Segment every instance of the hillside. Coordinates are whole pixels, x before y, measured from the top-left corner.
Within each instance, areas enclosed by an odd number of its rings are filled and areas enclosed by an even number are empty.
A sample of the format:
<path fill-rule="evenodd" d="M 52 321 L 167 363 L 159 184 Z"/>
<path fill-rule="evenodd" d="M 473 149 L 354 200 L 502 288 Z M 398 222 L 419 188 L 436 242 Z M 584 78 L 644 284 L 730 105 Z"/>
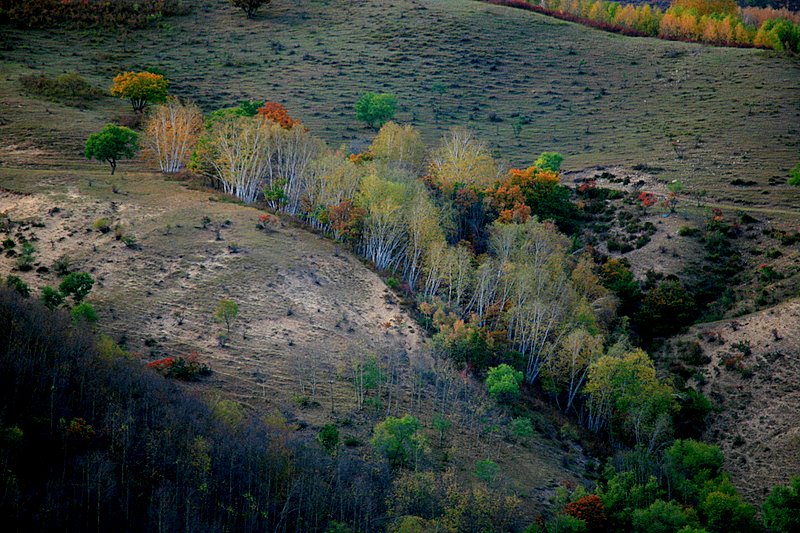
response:
<path fill-rule="evenodd" d="M 792 207 L 800 201 L 800 192 L 785 186 L 786 171 L 796 163 L 800 132 L 796 125 L 800 116 L 800 65 L 798 59 L 756 50 L 731 49 L 614 35 L 527 12 L 465 0 L 414 0 L 355 2 L 328 0 L 272 3 L 256 20 L 246 20 L 223 0 L 204 3 L 187 16 L 165 19 L 158 30 L 109 33 L 85 30 L 74 40 L 72 31 L 5 31 L 1 65 L 16 75 L 41 72 L 52 74 L 74 70 L 103 86 L 119 71 L 156 67 L 168 75 L 177 94 L 193 98 L 208 111 L 245 99 L 276 100 L 334 146 L 344 141 L 360 147 L 371 134 L 353 123 L 353 106 L 359 95 L 370 90 L 396 93 L 401 107 L 398 119 L 418 126 L 429 143 L 453 125 L 469 126 L 494 147 L 498 155 L 516 165 L 529 164 L 541 151 L 564 152 L 567 170 L 596 165 L 644 166 L 664 180 L 681 179 L 689 186 L 730 202 Z M 51 125 L 43 131 L 35 119 L 19 124 L 5 108 L 0 113 L 9 123 L 0 130 L 38 142 L 65 142 L 65 125 Z M 738 178 L 754 184 L 733 189 L 730 182 Z M 444 86 L 444 95 L 433 91 L 434 84 Z M 522 125 L 517 139 L 513 126 L 518 121 Z"/>
<path fill-rule="evenodd" d="M 475 531 L 562 531 L 576 521 L 591 530 L 647 531 L 664 503 L 679 526 L 705 527 L 711 532 L 762 530 L 761 505 L 772 487 L 800 473 L 797 408 L 800 229 L 800 188 L 786 184 L 800 147 L 800 58 L 761 50 L 723 48 L 610 34 L 531 13 L 469 0 L 274 1 L 251 21 L 224 0 L 193 1 L 190 15 L 160 18 L 147 30 L 70 29 L 26 30 L 0 25 L 0 278 L 6 318 L 29 285 L 25 316 L 52 318 L 59 335 L 81 343 L 101 342 L 74 365 L 124 360 L 124 377 L 206 414 L 217 458 L 226 441 L 257 451 L 245 426 L 252 420 L 291 458 L 278 484 L 265 488 L 272 516 L 252 502 L 247 473 L 225 498 L 248 510 L 212 509 L 218 524 L 252 519 L 281 531 Z M 108 164 L 83 158 L 85 139 L 111 121 L 138 129 L 154 115 L 132 113 L 128 103 L 105 94 L 116 73 L 147 69 L 165 73 L 172 94 L 194 101 L 197 125 L 192 169 L 165 176 L 144 152 L 109 174 Z M 273 162 L 306 141 L 308 162 L 253 172 L 251 205 L 221 191 L 226 182 L 221 142 L 254 131 L 271 141 L 239 151 Z M 79 331 L 75 294 L 51 313 L 39 304 L 43 287 L 58 287 L 67 271 L 89 273 L 95 284 L 87 299 L 100 316 L 96 326 Z M 66 419 L 55 424 L 52 406 L 47 432 L 40 412 L 14 426 L 0 411 L 0 455 L 37 431 L 38 442 L 60 442 L 73 454 Z M 89 98 L 71 102 L 34 93 L 35 76 L 76 72 L 100 88 Z M 395 123 L 372 129 L 357 122 L 353 105 L 365 91 L 394 92 L 400 101 Z M 156 372 L 164 358 L 194 356 L 211 368 L 209 376 L 187 381 L 161 379 Z M 261 114 L 209 115 L 247 100 L 277 102 L 302 123 L 285 125 Z M 74 454 L 77 473 L 94 445 L 116 461 L 118 436 L 99 433 Z M 407 414 L 416 425 L 398 451 L 380 442 L 381 432 Z M 206 486 L 187 476 L 185 506 L 165 523 L 201 504 Z M 325 492 L 347 487 L 349 507 L 330 512 Z M 228 328 L 214 313 L 226 299 L 238 304 L 238 316 Z M 313 526 L 289 508 L 295 496 L 316 510 Z M 117 398 L 117 369 L 103 369 L 103 393 Z M 366 258 L 377 241 L 388 248 L 384 271 Z M 719 518 L 709 507 L 720 496 L 741 516 Z M 203 449 L 185 415 L 180 422 L 181 441 Z M 225 467 L 215 463 L 214 495 L 226 491 Z M 25 512 L 24 490 L 1 503 Z M 579 504 L 600 504 L 599 516 L 584 518 Z M 119 463 L 103 467 L 125 480 L 125 454 Z M 59 389 L 64 395 L 84 387 L 82 378 Z M 30 385 L 42 394 L 45 378 L 32 376 Z M 331 449 L 323 436 L 331 428 L 338 433 Z M 251 467 L 269 457 L 253 451 Z M 324 490 L 304 481 L 318 474 Z"/>

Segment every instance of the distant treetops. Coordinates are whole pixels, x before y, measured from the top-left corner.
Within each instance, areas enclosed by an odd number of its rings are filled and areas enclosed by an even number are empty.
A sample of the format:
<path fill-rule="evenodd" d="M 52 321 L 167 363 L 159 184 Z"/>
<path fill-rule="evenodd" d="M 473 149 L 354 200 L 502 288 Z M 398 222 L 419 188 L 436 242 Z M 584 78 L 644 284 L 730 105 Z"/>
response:
<path fill-rule="evenodd" d="M 544 13 L 564 19 L 610 31 L 636 35 L 657 37 L 665 39 L 698 42 L 728 46 L 756 47 L 795 52 L 800 51 L 800 14 L 781 9 L 748 7 L 740 9 L 735 0 L 674 0 L 665 12 L 646 3 L 626 3 L 598 0 L 546 0 L 533 2 L 529 0 L 484 0 L 492 3 L 506 5 Z"/>

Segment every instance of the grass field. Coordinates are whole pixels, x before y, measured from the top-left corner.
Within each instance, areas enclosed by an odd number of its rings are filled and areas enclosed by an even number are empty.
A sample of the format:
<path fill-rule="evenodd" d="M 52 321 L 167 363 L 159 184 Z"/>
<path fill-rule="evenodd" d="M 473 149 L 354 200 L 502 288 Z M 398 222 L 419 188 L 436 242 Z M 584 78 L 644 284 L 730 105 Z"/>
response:
<path fill-rule="evenodd" d="M 451 125 L 469 125 L 491 144 L 499 156 L 518 166 L 528 163 L 544 150 L 563 151 L 567 170 L 597 165 L 643 165 L 662 179 L 681 179 L 694 189 L 705 189 L 720 201 L 794 209 L 800 201 L 800 192 L 785 185 L 788 169 L 800 160 L 800 60 L 759 50 L 730 49 L 614 35 L 527 12 L 465 0 L 421 0 L 373 1 L 315 0 L 296 2 L 277 0 L 256 20 L 248 20 L 222 0 L 201 3 L 190 16 L 167 19 L 158 30 L 115 33 L 92 31 L 7 31 L 2 59 L 4 84 L 11 83 L 21 74 L 32 72 L 56 73 L 75 70 L 104 86 L 121 70 L 159 67 L 170 77 L 175 94 L 192 97 L 208 111 L 247 98 L 277 100 L 331 144 L 360 142 L 372 134 L 354 121 L 353 103 L 361 93 L 371 90 L 397 93 L 402 107 L 397 119 L 417 125 L 431 143 Z M 63 140 L 72 123 L 43 126 L 40 120 L 14 121 L 0 129 L 31 137 L 36 143 Z M 438 82 L 448 89 L 440 96 L 431 90 Z M 748 186 L 731 186 L 734 179 L 755 183 Z M 517 139 L 512 124 L 525 122 Z M 67 146 L 77 151 L 79 142 Z"/>

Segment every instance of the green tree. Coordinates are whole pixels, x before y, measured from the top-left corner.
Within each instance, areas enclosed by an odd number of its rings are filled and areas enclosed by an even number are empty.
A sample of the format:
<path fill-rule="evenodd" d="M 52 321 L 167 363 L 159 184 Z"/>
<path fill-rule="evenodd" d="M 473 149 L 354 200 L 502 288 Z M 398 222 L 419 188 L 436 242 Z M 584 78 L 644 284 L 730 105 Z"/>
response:
<path fill-rule="evenodd" d="M 74 272 L 67 275 L 62 281 L 59 286 L 60 292 L 66 297 L 72 297 L 76 304 L 81 302 L 89 293 L 94 285 L 94 281 L 88 273 L 82 272 Z"/>
<path fill-rule="evenodd" d="M 721 533 L 756 531 L 755 514 L 755 508 L 742 500 L 740 496 L 733 491 L 731 486 L 730 490 L 726 489 L 710 492 L 701 503 L 700 510 L 704 517 L 707 528 L 712 532 Z"/>
<path fill-rule="evenodd" d="M 229 3 L 233 6 L 242 9 L 246 13 L 246 17 L 250 19 L 254 18 L 257 11 L 261 6 L 269 4 L 272 0 L 229 0 Z"/>
<path fill-rule="evenodd" d="M 387 93 L 380 93 L 366 92 L 358 101 L 355 106 L 356 118 L 361 121 L 365 122 L 371 127 L 378 128 L 393 118 L 397 109 L 397 99 L 395 95 Z"/>
<path fill-rule="evenodd" d="M 239 306 L 235 301 L 223 299 L 217 305 L 214 315 L 216 321 L 225 324 L 226 330 L 226 335 L 229 336 L 234 323 L 239 314 Z"/>
<path fill-rule="evenodd" d="M 520 385 L 523 380 L 523 373 L 515 370 L 507 364 L 504 363 L 496 367 L 493 367 L 488 370 L 486 381 L 486 385 L 490 395 L 497 401 L 501 403 L 510 403 L 518 398 L 520 391 Z"/>
<path fill-rule="evenodd" d="M 52 310 L 57 308 L 62 305 L 65 299 L 64 295 L 60 292 L 54 288 L 49 286 L 44 286 L 41 291 L 41 301 L 47 308 Z"/>
<path fill-rule="evenodd" d="M 697 501 L 706 483 L 717 480 L 722 472 L 724 456 L 721 450 L 716 446 L 690 439 L 678 439 L 665 451 L 663 471 L 667 480 L 670 492 L 670 496 L 684 503 L 693 503 Z"/>
<path fill-rule="evenodd" d="M 416 457 L 421 450 L 424 443 L 420 432 L 421 424 L 416 418 L 409 414 L 399 418 L 390 416 L 375 426 L 371 443 L 373 447 L 385 456 L 392 466 L 406 466 L 412 458 Z"/>
<path fill-rule="evenodd" d="M 74 321 L 78 322 L 82 320 L 91 323 L 96 323 L 98 320 L 98 316 L 92 305 L 87 302 L 80 302 L 71 309 L 70 313 Z"/>
<path fill-rule="evenodd" d="M 664 500 L 658 499 L 645 509 L 638 509 L 633 512 L 632 519 L 633 531 L 639 533 L 672 533 L 691 523 L 696 525 L 696 517 L 692 517 L 688 516 L 683 507 L 673 501 L 665 502 Z"/>
<path fill-rule="evenodd" d="M 557 172 L 560 170 L 563 159 L 563 155 L 556 152 L 543 152 L 534 163 L 534 166 L 542 170 L 548 170 L 553 172 Z"/>
<path fill-rule="evenodd" d="M 327 424 L 321 428 L 317 436 L 317 439 L 320 444 L 329 454 L 334 454 L 339 444 L 339 432 L 334 424 Z"/>
<path fill-rule="evenodd" d="M 134 157 L 139 148 L 138 143 L 138 134 L 134 131 L 126 127 L 112 124 L 107 124 L 100 132 L 94 133 L 89 136 L 86 142 L 84 154 L 87 159 L 95 159 L 99 161 L 105 161 L 109 163 L 111 167 L 111 175 L 115 173 L 118 160 L 124 158 L 130 158 Z"/>
<path fill-rule="evenodd" d="M 778 533 L 788 533 L 800 531 L 800 476 L 796 476 L 791 479 L 789 486 L 775 486 L 763 504 L 762 511 L 765 526 L 771 531 Z"/>

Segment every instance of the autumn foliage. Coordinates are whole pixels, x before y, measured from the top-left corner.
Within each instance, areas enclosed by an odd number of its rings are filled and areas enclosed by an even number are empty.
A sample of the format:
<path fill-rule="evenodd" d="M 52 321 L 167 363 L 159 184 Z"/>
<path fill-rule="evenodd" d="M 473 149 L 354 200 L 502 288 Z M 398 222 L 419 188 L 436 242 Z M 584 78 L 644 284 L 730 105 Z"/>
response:
<path fill-rule="evenodd" d="M 146 156 L 158 163 L 160 170 L 164 173 L 173 173 L 177 172 L 186 165 L 203 129 L 203 115 L 196 105 L 189 103 L 185 104 L 176 99 L 169 99 L 167 103 L 156 108 L 150 114 L 146 123 L 144 133 L 144 146 Z"/>
<path fill-rule="evenodd" d="M 266 102 L 262 107 L 258 109 L 258 115 L 265 119 L 276 123 L 285 129 L 289 129 L 301 123 L 297 120 L 293 119 L 283 105 L 275 102 Z"/>
<path fill-rule="evenodd" d="M 570 503 L 565 507 L 564 512 L 566 514 L 582 520 L 586 523 L 587 531 L 592 532 L 599 532 L 606 531 L 607 522 L 608 520 L 601 498 L 595 494 L 590 494 Z"/>
<path fill-rule="evenodd" d="M 674 0 L 670 7 L 665 11 L 647 4 L 624 4 L 599 0 L 546 0 L 541 4 L 524 0 L 483 0 L 490 3 L 510 6 L 546 14 L 608 31 L 630 35 L 658 37 L 665 39 L 698 42 L 727 46 L 769 48 L 781 51 L 785 50 L 797 52 L 800 46 L 800 16 L 785 9 L 761 8 L 739 8 L 733 0 Z"/>
<path fill-rule="evenodd" d="M 111 94 L 120 98 L 129 100 L 134 110 L 140 113 L 148 103 L 159 103 L 167 100 L 168 82 L 163 75 L 153 73 L 144 71 L 145 72 L 127 72 L 120 74 L 114 78 L 111 90 Z"/>

